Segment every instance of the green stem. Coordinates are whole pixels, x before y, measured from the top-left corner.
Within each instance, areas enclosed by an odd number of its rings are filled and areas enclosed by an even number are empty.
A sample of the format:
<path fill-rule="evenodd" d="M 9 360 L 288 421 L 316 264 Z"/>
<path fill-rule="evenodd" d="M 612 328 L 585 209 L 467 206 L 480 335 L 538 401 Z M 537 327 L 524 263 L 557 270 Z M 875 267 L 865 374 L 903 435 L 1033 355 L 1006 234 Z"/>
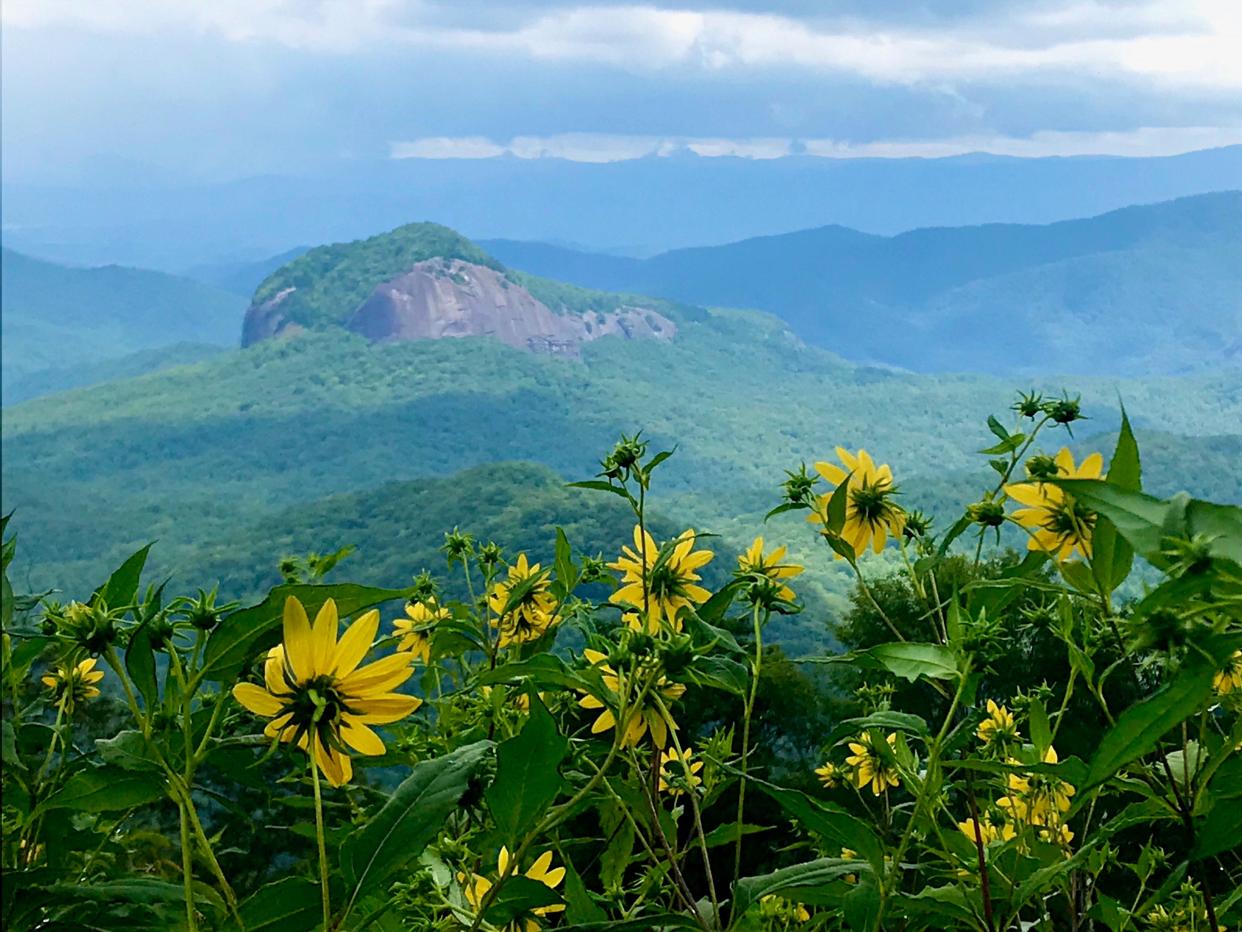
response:
<path fill-rule="evenodd" d="M 192 862 L 192 852 L 189 821 L 185 803 L 181 802 L 179 806 L 182 867 L 187 926 L 188 932 L 197 932 L 197 913 L 194 902 Z"/>
<path fill-rule="evenodd" d="M 331 929 L 331 914 L 329 890 L 329 877 L 325 838 L 322 799 L 319 771 L 312 752 L 309 757 L 312 776 L 316 824 L 316 833 L 318 846 L 320 877 L 324 932 Z"/>
<path fill-rule="evenodd" d="M 743 727 L 740 764 L 741 778 L 739 782 L 736 814 L 737 832 L 734 849 L 734 860 L 731 889 L 736 889 L 740 876 L 741 867 L 745 796 L 747 786 L 751 723 L 759 685 L 762 665 L 762 626 L 760 605 L 756 603 L 752 612 L 755 651 L 752 668 L 752 678 L 745 702 L 743 720 Z M 735 917 L 732 914 L 735 897 L 730 898 L 730 925 Z"/>

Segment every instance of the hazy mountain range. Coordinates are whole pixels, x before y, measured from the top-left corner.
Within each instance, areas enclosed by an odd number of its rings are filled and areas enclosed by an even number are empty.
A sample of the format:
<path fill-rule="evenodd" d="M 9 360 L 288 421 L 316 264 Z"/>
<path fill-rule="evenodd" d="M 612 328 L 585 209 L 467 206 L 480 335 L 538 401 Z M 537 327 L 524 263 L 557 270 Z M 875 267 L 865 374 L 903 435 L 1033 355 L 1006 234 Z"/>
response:
<path fill-rule="evenodd" d="M 688 154 L 595 164 L 548 158 L 418 159 L 345 162 L 316 174 L 247 178 L 216 184 L 171 184 L 152 180 L 55 187 L 8 183 L 2 191 L 6 245 L 37 255 L 82 264 L 120 263 L 177 271 L 224 262 L 257 261 L 297 246 L 354 239 L 416 220 L 435 220 L 473 237 L 536 240 L 637 255 L 836 224 L 884 236 L 927 226 L 956 226 L 995 222 L 1044 223 L 1203 192 L 1242 188 L 1242 147 L 1234 146 L 1167 157 L 1012 158 L 977 154 L 933 159 L 831 159 L 796 155 L 777 159 L 703 158 Z"/>

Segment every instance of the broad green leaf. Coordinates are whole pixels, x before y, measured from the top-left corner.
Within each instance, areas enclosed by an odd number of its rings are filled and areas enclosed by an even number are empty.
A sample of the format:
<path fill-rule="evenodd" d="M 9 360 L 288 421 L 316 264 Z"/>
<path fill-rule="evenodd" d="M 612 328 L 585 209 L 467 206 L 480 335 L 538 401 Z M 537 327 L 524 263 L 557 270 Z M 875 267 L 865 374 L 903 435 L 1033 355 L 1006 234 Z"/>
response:
<path fill-rule="evenodd" d="M 556 891 L 543 883 L 515 872 L 505 880 L 488 906 L 485 915 L 488 922 L 497 927 L 505 926 L 516 919 L 530 914 L 532 909 L 561 903 L 561 897 Z"/>
<path fill-rule="evenodd" d="M 182 885 L 152 878 L 128 877 L 87 884 L 71 883 L 54 884 L 50 889 L 57 898 L 63 900 L 75 900 L 99 903 L 119 901 L 145 905 L 183 901 L 184 889 Z"/>
<path fill-rule="evenodd" d="M 113 811 L 132 808 L 154 802 L 165 797 L 166 790 L 163 778 L 157 774 L 132 772 L 116 765 L 105 765 L 78 772 L 70 777 L 61 788 L 46 799 L 40 806 L 40 810 L 64 808 L 87 812 Z"/>
<path fill-rule="evenodd" d="M 1041 701 L 1036 698 L 1031 700 L 1028 708 L 1031 739 L 1041 758 L 1052 742 L 1052 733 L 1047 713 Z"/>
<path fill-rule="evenodd" d="M 820 835 L 831 845 L 856 851 L 877 870 L 883 870 L 883 844 L 867 824 L 835 804 L 819 801 L 797 790 L 781 787 L 753 777 L 748 777 L 749 782 L 774 800 L 791 816 L 795 818 L 808 830 Z"/>
<path fill-rule="evenodd" d="M 555 800 L 564 782 L 558 768 L 568 752 L 569 740 L 559 733 L 555 721 L 537 695 L 530 695 L 530 715 L 520 733 L 497 746 L 497 768 L 495 778 L 487 790 L 485 796 L 498 830 L 511 850 L 515 850 L 519 837 L 533 826 Z"/>
<path fill-rule="evenodd" d="M 735 843 L 739 835 L 737 822 L 728 822 L 720 825 L 705 834 L 704 841 L 708 847 L 715 847 Z M 740 833 L 743 837 L 773 830 L 769 827 L 743 824 Z"/>
<path fill-rule="evenodd" d="M 1211 692 L 1215 667 L 1204 662 L 1190 663 L 1171 681 L 1150 697 L 1130 707 L 1118 717 L 1116 724 L 1103 736 L 1089 765 L 1085 789 L 1099 785 L 1109 779 L 1127 764 L 1152 750 L 1163 735 L 1199 710 Z"/>
<path fill-rule="evenodd" d="M 365 823 L 346 838 L 340 849 L 340 869 L 349 890 L 351 903 L 383 884 L 392 874 L 419 857 L 426 845 L 437 835 L 447 818 L 455 809 L 493 747 L 491 741 L 481 741 L 415 765 L 408 776 L 392 793 L 387 803 Z"/>
<path fill-rule="evenodd" d="M 857 875 L 871 870 L 870 865 L 866 861 L 840 858 L 823 858 L 777 870 L 768 874 L 744 878 L 738 881 L 734 889 L 734 915 L 741 916 L 764 896 L 777 893 L 796 902 L 816 901 L 815 897 L 809 897 L 805 894 L 819 891 L 825 885 L 849 875 Z"/>
<path fill-rule="evenodd" d="M 318 883 L 306 877 L 291 876 L 283 878 L 263 886 L 239 905 L 239 912 L 247 932 L 305 932 L 323 922 Z"/>
<path fill-rule="evenodd" d="M 944 646 L 930 643 L 893 642 L 869 648 L 865 653 L 894 674 L 912 682 L 922 676 L 934 679 L 954 679 L 957 675 L 956 660 L 951 650 Z"/>
<path fill-rule="evenodd" d="M 653 913 L 630 919 L 596 922 L 591 922 L 558 926 L 558 932 L 664 932 L 670 930 L 698 929 L 702 928 L 690 917 L 682 914 L 664 913 L 657 914 Z"/>
<path fill-rule="evenodd" d="M 553 654 L 542 653 L 528 659 L 505 663 L 492 670 L 482 672 L 476 681 L 481 685 L 493 685 L 501 683 L 518 683 L 527 681 L 540 688 L 565 688 L 573 690 L 600 689 L 600 682 L 589 669 L 580 673 L 569 669 L 561 658 Z"/>
<path fill-rule="evenodd" d="M 687 679 L 696 684 L 723 690 L 740 696 L 745 694 L 749 681 L 749 669 L 743 664 L 727 657 L 709 654 L 697 657 L 684 671 Z"/>
<path fill-rule="evenodd" d="M 873 932 L 877 927 L 881 913 L 881 896 L 878 887 L 869 878 L 854 885 L 841 901 L 847 927 L 854 932 Z"/>
<path fill-rule="evenodd" d="M 409 599 L 414 589 L 386 589 L 350 584 L 319 585 L 305 584 L 286 584 L 274 588 L 261 603 L 232 613 L 212 632 L 204 654 L 203 675 L 207 680 L 228 682 L 234 680 L 247 663 L 279 642 L 285 601 L 290 596 L 300 599 L 311 619 L 327 599 L 335 599 L 339 614 L 343 618 L 390 601 Z"/>
<path fill-rule="evenodd" d="M 1133 549 L 1127 541 L 1119 535 L 1111 520 L 1105 516 L 1098 516 L 1092 535 L 1092 572 L 1101 590 L 1110 593 L 1129 575 L 1133 561 Z M 1121 489 L 1132 491 L 1141 491 L 1141 464 L 1138 447 L 1123 405 L 1120 431 L 1106 478 L 1107 483 Z"/>
<path fill-rule="evenodd" d="M 96 739 L 95 743 L 101 758 L 106 763 L 116 765 L 124 770 L 133 772 L 156 771 L 160 769 L 160 763 L 151 756 L 146 742 L 141 733 L 135 730 L 126 730 L 109 739 Z"/>
<path fill-rule="evenodd" d="M 1051 479 L 1047 481 L 1059 486 L 1088 508 L 1109 520 L 1119 535 L 1150 562 L 1160 565 L 1160 548 L 1167 503 L 1144 493 L 1119 487 L 1100 480 L 1084 479 Z"/>
<path fill-rule="evenodd" d="M 140 577 L 152 544 L 149 543 L 130 556 L 112 573 L 110 577 L 96 592 L 102 596 L 105 604 L 111 608 L 117 608 L 129 605 L 134 602 L 140 583 Z"/>
<path fill-rule="evenodd" d="M 153 710 L 158 704 L 159 699 L 154 651 L 150 635 L 150 618 L 134 630 L 124 656 L 124 663 L 129 676 L 141 695 L 148 711 Z"/>
<path fill-rule="evenodd" d="M 563 865 L 566 872 L 565 881 L 566 919 L 573 923 L 598 923 L 607 921 L 607 914 L 594 900 L 577 871 L 571 862 L 567 861 Z"/>

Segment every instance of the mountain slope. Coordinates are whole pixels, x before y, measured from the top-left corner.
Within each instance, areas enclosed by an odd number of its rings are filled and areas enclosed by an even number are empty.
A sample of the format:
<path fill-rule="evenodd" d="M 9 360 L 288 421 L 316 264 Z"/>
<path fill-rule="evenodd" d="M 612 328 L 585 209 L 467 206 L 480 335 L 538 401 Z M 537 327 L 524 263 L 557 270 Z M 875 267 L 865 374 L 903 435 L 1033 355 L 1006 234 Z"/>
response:
<path fill-rule="evenodd" d="M 886 238 L 830 227 L 663 254 L 643 261 L 581 255 L 562 248 L 494 241 L 483 244 L 504 262 L 597 287 L 622 288 L 711 305 L 755 307 L 781 315 L 800 336 L 847 355 L 927 371 L 962 369 L 1012 373 L 1086 370 L 1124 374 L 1171 373 L 1242 361 L 1242 192 L 1223 192 L 1042 226 L 995 225 L 917 230 Z"/>
<path fill-rule="evenodd" d="M 2 509 L 18 509 L 13 526 L 22 536 L 18 574 L 31 589 L 56 585 L 78 594 L 136 548 L 154 538 L 186 585 L 210 584 L 261 525 L 277 526 L 282 511 L 324 498 L 511 460 L 538 462 L 570 480 L 591 476 L 620 433 L 642 429 L 655 450 L 680 446 L 657 476 L 651 506 L 681 524 L 720 535 L 723 555 L 760 534 L 792 545 L 796 558 L 817 557 L 803 587 L 819 605 L 838 605 L 850 579 L 846 568 L 822 557 L 804 523 L 795 517 L 761 520 L 778 499 L 784 469 L 825 457 L 837 445 L 866 447 L 894 467 L 908 506 L 947 509 L 971 500 L 991 472 L 971 451 L 987 445 L 986 414 L 1003 415 L 1016 388 L 1010 381 L 983 376 L 917 376 L 851 365 L 823 350 L 804 345 L 768 315 L 723 312 L 684 324 L 671 342 L 604 339 L 585 345 L 580 361 L 531 354 L 481 338 L 374 344 L 344 331 L 309 333 L 225 353 L 197 364 L 12 407 L 4 417 Z M 1224 498 L 1237 466 L 1226 440 L 1202 449 L 1198 436 L 1236 435 L 1242 419 L 1242 375 L 1175 379 L 1074 379 L 1066 387 L 1084 392 L 1089 431 L 1114 427 L 1119 392 L 1142 438 L 1152 429 L 1179 434 L 1144 462 L 1151 485 Z M 403 547 L 400 539 L 372 542 L 347 507 L 339 507 L 335 540 L 391 553 Z M 822 611 L 791 619 L 781 636 L 815 640 L 826 631 Z M 489 519 L 496 504 L 479 499 L 457 505 L 462 530 Z M 424 518 L 415 508 L 404 519 L 415 529 Z M 1049 436 L 1049 447 L 1070 441 L 1063 434 Z M 1060 381 L 1036 386 L 1059 392 Z"/>
<path fill-rule="evenodd" d="M 56 382 L 56 372 L 93 365 L 148 349 L 184 342 L 224 346 L 236 345 L 238 324 L 245 304 L 237 296 L 211 286 L 159 272 L 113 266 L 87 269 L 71 268 L 39 260 L 5 249 L 2 254 L 0 312 L 3 343 L 3 383 L 6 394 L 10 388 L 47 370 L 46 378 Z"/>

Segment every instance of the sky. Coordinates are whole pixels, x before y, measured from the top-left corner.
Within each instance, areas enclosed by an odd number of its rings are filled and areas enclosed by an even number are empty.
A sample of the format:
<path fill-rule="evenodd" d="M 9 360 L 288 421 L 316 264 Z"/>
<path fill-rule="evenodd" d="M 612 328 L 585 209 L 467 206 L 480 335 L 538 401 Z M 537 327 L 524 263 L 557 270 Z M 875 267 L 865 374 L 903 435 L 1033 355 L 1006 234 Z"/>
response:
<path fill-rule="evenodd" d="M 1166 154 L 1242 142 L 1242 0 L 682 0 L 648 3 L 566 0 L 7 0 L 0 6 L 4 174 L 6 182 L 60 183 L 129 175 L 181 183 L 272 173 L 312 172 L 351 160 L 410 158 L 558 157 L 586 161 L 611 161 L 691 150 L 705 156 L 777 157 L 795 152 L 823 157 L 940 155 L 979 150 L 1013 155 Z"/>

